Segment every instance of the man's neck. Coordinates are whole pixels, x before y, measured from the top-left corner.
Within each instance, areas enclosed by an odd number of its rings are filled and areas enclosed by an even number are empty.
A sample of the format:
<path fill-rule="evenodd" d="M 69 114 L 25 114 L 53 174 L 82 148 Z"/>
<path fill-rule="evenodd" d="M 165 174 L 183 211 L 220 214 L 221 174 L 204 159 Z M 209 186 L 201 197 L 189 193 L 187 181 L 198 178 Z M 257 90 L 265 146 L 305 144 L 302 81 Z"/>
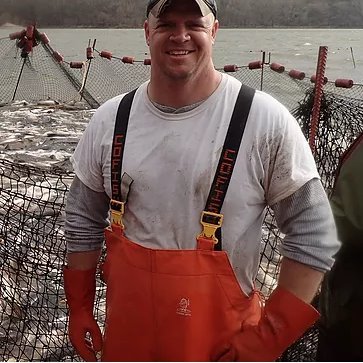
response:
<path fill-rule="evenodd" d="M 203 77 L 203 80 L 194 80 L 182 81 L 172 80 L 168 81 L 155 79 L 152 75 L 150 81 L 148 88 L 148 95 L 151 101 L 159 104 L 177 109 L 200 102 L 208 98 L 218 87 L 222 78 L 221 73 L 217 71 L 212 71 L 209 77 Z"/>

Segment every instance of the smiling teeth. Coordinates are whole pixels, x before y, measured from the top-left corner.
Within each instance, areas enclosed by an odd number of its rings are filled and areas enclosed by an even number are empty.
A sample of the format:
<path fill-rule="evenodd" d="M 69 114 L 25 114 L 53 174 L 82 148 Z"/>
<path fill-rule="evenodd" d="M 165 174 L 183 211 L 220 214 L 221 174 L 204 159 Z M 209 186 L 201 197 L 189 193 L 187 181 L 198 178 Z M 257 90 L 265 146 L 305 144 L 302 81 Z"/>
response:
<path fill-rule="evenodd" d="M 189 51 L 170 51 L 169 53 L 172 55 L 185 55 L 189 54 Z"/>

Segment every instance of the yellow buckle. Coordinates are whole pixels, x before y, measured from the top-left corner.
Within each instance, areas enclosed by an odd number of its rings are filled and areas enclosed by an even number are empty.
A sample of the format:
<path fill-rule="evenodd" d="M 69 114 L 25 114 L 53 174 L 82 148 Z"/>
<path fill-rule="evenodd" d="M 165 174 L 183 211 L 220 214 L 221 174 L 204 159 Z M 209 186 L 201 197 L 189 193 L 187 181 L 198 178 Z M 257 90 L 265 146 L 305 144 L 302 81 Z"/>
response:
<path fill-rule="evenodd" d="M 124 225 L 122 219 L 125 209 L 125 204 L 124 202 L 120 202 L 115 200 L 111 200 L 110 202 L 111 214 L 111 224 L 114 224 L 119 226 L 124 229 Z"/>
<path fill-rule="evenodd" d="M 212 239 L 215 244 L 217 244 L 218 240 L 215 235 L 217 229 L 221 227 L 223 222 L 223 215 L 210 212 L 203 211 L 201 216 L 200 223 L 201 223 L 203 227 L 203 231 L 202 232 L 198 237 L 199 238 L 207 238 Z M 212 223 L 208 222 L 204 222 L 206 216 L 207 217 L 213 217 L 217 219 L 217 224 Z"/>

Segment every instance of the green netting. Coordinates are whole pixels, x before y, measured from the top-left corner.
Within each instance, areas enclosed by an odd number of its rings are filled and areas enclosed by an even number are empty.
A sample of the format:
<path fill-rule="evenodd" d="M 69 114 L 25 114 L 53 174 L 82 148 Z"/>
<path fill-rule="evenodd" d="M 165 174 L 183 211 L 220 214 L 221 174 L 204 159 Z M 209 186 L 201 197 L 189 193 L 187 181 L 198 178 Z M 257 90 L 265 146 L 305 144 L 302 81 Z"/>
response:
<path fill-rule="evenodd" d="M 86 84 L 87 90 L 94 96 L 97 101 L 101 104 L 110 98 L 134 89 L 144 82 L 149 79 L 150 73 L 150 67 L 143 64 L 143 62 L 132 64 L 126 64 L 117 58 L 106 59 L 101 57 L 96 51 L 95 54 L 95 58 L 90 63 L 90 69 Z"/>
<path fill-rule="evenodd" d="M 342 154 L 363 130 L 363 98 L 362 87 L 357 86 L 344 92 L 334 93 L 332 87 L 327 87 L 323 93 L 319 123 L 319 127 L 316 134 L 315 145 L 315 160 L 325 188 L 329 195 L 334 184 L 335 172 L 338 166 L 339 159 Z M 313 89 L 307 90 L 305 98 L 292 112 L 299 122 L 306 137 L 309 138 L 311 130 L 311 126 L 310 121 L 314 99 L 314 94 Z"/>
<path fill-rule="evenodd" d="M 21 64 L 22 60 L 17 55 L 17 50 L 14 45 L 14 42 L 9 40 L 2 40 L 0 43 L 0 69 L 5 70 L 6 68 L 6 72 L 2 71 L 0 74 L 0 103 L 9 102 L 12 98 L 16 88 L 16 84 L 21 68 Z"/>
<path fill-rule="evenodd" d="M 79 94 L 61 68 L 58 63 L 54 61 L 52 56 L 46 51 L 46 47 L 41 45 L 37 46 L 27 58 L 22 58 L 20 50 L 14 41 L 10 43 L 10 41 L 0 41 L 0 97 L 1 103 L 8 103 L 13 100 L 18 100 L 35 101 L 51 99 L 61 102 L 68 102 L 80 100 Z"/>

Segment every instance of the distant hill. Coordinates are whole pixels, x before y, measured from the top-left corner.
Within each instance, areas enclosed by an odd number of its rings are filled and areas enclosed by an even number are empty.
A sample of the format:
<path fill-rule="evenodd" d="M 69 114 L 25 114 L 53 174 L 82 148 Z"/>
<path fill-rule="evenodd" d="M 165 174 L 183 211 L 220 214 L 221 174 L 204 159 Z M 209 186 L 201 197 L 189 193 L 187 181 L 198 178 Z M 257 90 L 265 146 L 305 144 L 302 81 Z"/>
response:
<path fill-rule="evenodd" d="M 363 0 L 219 0 L 219 19 L 222 27 L 338 27 L 363 28 Z M 2 0 L 2 10 L 0 14 L 0 24 L 6 23 L 25 24 L 36 21 L 39 27 L 133 27 L 141 27 L 145 17 L 145 8 L 146 0 L 21 0 Z"/>

